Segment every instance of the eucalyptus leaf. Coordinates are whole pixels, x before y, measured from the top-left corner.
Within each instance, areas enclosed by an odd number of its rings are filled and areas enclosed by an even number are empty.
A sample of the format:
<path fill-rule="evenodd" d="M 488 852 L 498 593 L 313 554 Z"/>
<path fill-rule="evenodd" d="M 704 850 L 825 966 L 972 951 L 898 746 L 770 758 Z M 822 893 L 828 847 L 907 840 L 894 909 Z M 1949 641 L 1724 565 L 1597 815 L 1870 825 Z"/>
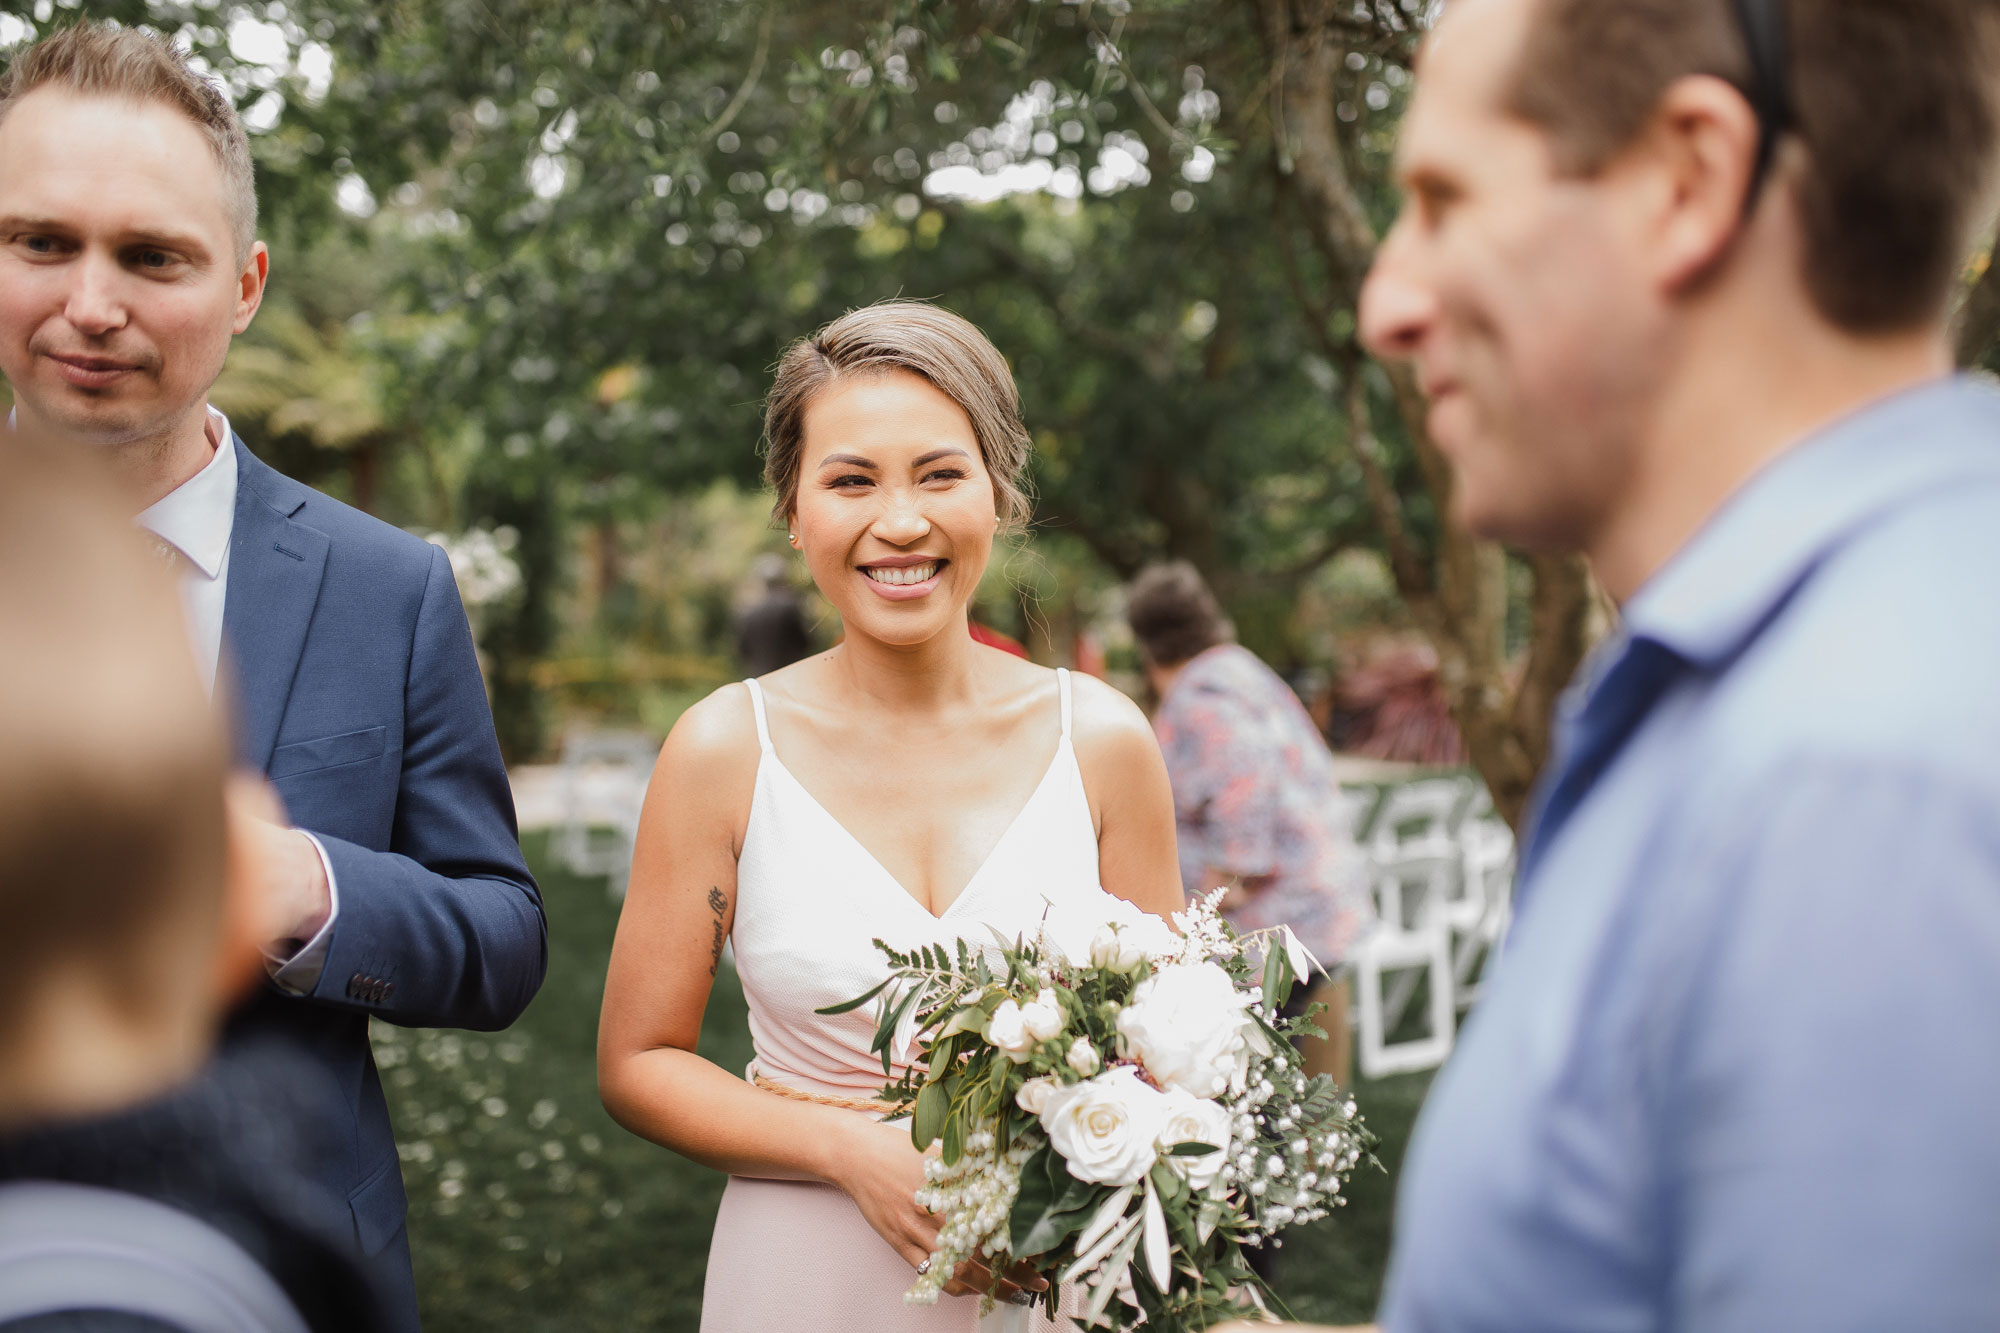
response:
<path fill-rule="evenodd" d="M 1287 975 L 1289 968 L 1284 952 L 1280 947 L 1268 946 L 1266 952 L 1262 985 L 1265 1005 L 1275 1010 L 1283 1004 L 1289 990 Z"/>
<path fill-rule="evenodd" d="M 883 991 L 896 979 L 892 976 L 859 996 L 839 1004 L 814 1010 L 817 1015 L 835 1016 L 855 1010 L 873 999 Z"/>
<path fill-rule="evenodd" d="M 912 1140 L 918 1151 L 926 1151 L 940 1136 L 949 1107 L 945 1086 L 937 1081 L 926 1084 L 918 1094 L 912 1121 Z"/>
<path fill-rule="evenodd" d="M 1045 1148 L 1024 1163 L 1009 1220 L 1010 1248 L 1017 1256 L 1030 1253 L 1023 1248 L 1026 1237 L 1053 1206 L 1059 1184 L 1048 1170 L 1049 1159 L 1055 1156 L 1053 1149 Z"/>
<path fill-rule="evenodd" d="M 963 1115 L 948 1113 L 944 1120 L 941 1135 L 943 1160 L 949 1165 L 955 1165 L 963 1156 L 966 1134 Z"/>
<path fill-rule="evenodd" d="M 1023 1258 L 1045 1254 L 1071 1236 L 1082 1230 L 1090 1220 L 1091 1215 L 1087 1206 L 1068 1210 L 1060 1210 L 1052 1207 L 1045 1210 L 1031 1224 L 1024 1235 L 1017 1237 L 1013 1234 L 1012 1225 L 1014 1218 L 1010 1214 L 1010 1253 Z"/>

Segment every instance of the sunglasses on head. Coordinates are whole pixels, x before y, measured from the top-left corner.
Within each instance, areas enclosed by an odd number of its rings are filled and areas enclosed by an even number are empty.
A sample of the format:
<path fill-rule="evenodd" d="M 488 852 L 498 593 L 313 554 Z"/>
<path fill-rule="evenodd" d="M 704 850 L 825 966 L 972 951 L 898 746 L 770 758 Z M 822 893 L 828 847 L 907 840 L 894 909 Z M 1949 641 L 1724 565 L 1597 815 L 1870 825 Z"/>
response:
<path fill-rule="evenodd" d="M 1745 214 L 1752 212 L 1773 164 L 1778 137 L 1793 126 L 1788 69 L 1788 49 L 1783 0 L 1732 0 L 1732 9 L 1749 57 L 1749 87 L 1743 89 L 1759 121 L 1759 135 L 1756 156 L 1744 203 Z"/>

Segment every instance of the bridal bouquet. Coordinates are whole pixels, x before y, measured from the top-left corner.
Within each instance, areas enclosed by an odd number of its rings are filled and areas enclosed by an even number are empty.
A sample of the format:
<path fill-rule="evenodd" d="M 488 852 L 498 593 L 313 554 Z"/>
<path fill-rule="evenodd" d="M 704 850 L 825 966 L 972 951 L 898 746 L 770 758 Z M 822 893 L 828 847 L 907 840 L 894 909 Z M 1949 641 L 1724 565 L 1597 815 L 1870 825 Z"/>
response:
<path fill-rule="evenodd" d="M 1051 907 L 1036 938 L 899 953 L 877 941 L 894 971 L 881 986 L 825 1013 L 839 1013 L 881 999 L 875 1043 L 887 1074 L 914 1049 L 918 1058 L 884 1090 L 884 1100 L 907 1107 L 917 1148 L 940 1144 L 917 1200 L 943 1218 L 938 1251 L 905 1299 L 930 1304 L 966 1259 L 993 1260 L 996 1269 L 1023 1262 L 1051 1280 L 1043 1308 L 1054 1317 L 1060 1285 L 1082 1283 L 1090 1326 L 1178 1331 L 1265 1309 L 1267 1290 L 1249 1267 L 1243 1248 L 1273 1243 L 1277 1233 L 1342 1203 L 1340 1187 L 1372 1144 L 1351 1101 L 1323 1075 L 1308 1079 L 1290 1039 L 1317 1029 L 1277 1017 L 1284 998 L 1313 962 L 1285 927 L 1241 937 L 1216 912 L 1220 892 L 1174 916 L 1179 933 L 1109 894 L 1089 910 Z"/>

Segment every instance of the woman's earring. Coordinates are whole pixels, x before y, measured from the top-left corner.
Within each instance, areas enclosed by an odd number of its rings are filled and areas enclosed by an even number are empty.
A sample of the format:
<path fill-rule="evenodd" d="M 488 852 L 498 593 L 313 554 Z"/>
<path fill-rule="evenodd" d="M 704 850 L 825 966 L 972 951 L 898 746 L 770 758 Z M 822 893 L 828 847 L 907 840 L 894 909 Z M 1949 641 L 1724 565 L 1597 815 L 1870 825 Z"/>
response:
<path fill-rule="evenodd" d="M 797 547 L 799 543 L 797 532 L 791 532 L 788 537 L 789 542 L 792 546 Z"/>

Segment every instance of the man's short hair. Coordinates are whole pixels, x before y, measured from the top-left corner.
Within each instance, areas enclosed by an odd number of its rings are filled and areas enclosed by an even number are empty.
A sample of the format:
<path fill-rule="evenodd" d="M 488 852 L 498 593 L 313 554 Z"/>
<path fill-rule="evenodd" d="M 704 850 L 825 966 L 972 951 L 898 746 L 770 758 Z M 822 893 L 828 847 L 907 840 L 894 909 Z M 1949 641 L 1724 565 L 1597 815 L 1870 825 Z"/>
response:
<path fill-rule="evenodd" d="M 220 923 L 226 858 L 223 791 L 228 756 L 221 729 L 202 690 L 169 573 L 143 551 L 143 542 L 71 450 L 39 447 L 0 428 L 0 687 L 0 965 L 0 1048 L 20 1040 L 38 1016 L 28 1001 L 55 968 L 82 968 L 131 1013 L 158 999 L 147 987 L 163 945 L 181 950 L 206 916 Z"/>
<path fill-rule="evenodd" d="M 1995 6 L 1988 0 L 1771 0 L 1781 6 L 1785 27 L 1790 133 L 1805 149 L 1797 193 L 1804 234 L 1806 286 L 1817 307 L 1835 326 L 1861 334 L 1908 331 L 1942 317 L 1989 197 L 2000 134 Z M 1713 75 L 1751 92 L 1750 55 L 1729 0 L 1538 0 L 1514 80 L 1509 109 L 1549 133 L 1561 171 L 1593 176 L 1640 134 L 1671 82 L 1688 75 Z"/>
<path fill-rule="evenodd" d="M 140 30 L 87 21 L 63 29 L 19 51 L 0 78 L 0 121 L 18 101 L 41 88 L 55 88 L 75 94 L 163 104 L 180 111 L 202 131 L 222 169 L 227 195 L 225 201 L 239 264 L 247 259 L 256 236 L 258 214 L 253 164 L 246 133 L 230 99 L 215 85 L 192 69 L 186 54 L 163 37 Z"/>

